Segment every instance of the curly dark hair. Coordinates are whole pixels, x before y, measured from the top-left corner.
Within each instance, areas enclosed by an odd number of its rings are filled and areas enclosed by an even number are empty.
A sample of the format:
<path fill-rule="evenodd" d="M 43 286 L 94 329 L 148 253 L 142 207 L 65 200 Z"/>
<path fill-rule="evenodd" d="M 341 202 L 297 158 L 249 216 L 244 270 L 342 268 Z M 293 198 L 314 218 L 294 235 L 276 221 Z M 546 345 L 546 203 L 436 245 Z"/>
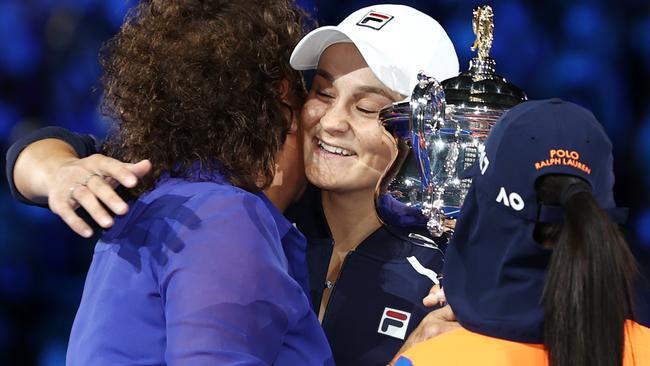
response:
<path fill-rule="evenodd" d="M 138 193 L 151 189 L 160 175 L 167 172 L 173 176 L 184 176 L 197 161 L 205 172 L 217 171 L 226 175 L 231 183 L 250 191 L 262 190 L 272 182 L 275 166 L 275 155 L 281 147 L 290 125 L 291 107 L 282 99 L 288 82 L 288 95 L 299 103 L 306 94 L 302 75 L 289 67 L 289 58 L 294 47 L 314 21 L 290 0 L 143 0 L 130 11 L 118 34 L 106 43 L 99 57 L 105 73 L 102 79 L 105 94 L 101 110 L 115 122 L 115 128 L 104 147 L 107 154 L 124 161 L 135 162 L 146 158 L 152 162 L 153 171 L 142 184 Z"/>

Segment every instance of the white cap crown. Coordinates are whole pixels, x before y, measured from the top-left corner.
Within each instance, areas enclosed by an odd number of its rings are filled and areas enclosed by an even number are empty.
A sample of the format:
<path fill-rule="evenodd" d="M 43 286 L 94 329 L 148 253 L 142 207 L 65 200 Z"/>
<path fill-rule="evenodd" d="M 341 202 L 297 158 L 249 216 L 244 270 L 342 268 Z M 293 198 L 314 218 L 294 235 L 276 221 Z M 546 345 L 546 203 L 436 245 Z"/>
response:
<path fill-rule="evenodd" d="M 459 62 L 451 40 L 438 22 L 426 14 L 407 6 L 383 4 L 363 8 L 352 13 L 337 26 L 326 26 L 315 29 L 301 40 L 292 53 L 290 61 L 292 67 L 297 70 L 307 70 L 316 68 L 321 54 L 331 44 L 351 42 L 355 45 L 376 77 L 390 89 L 403 95 L 410 96 L 417 82 L 418 71 L 424 71 L 427 76 L 433 77 L 440 81 L 457 76 L 459 72 Z"/>

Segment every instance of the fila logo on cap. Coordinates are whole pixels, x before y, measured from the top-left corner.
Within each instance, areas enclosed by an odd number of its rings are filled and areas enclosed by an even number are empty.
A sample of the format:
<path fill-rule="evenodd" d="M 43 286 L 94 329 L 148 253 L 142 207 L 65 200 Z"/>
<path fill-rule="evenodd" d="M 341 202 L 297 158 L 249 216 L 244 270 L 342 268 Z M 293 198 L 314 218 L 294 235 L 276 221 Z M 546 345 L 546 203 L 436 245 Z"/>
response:
<path fill-rule="evenodd" d="M 379 30 L 387 23 L 394 18 L 393 16 L 388 14 L 374 11 L 371 11 L 365 15 L 357 24 L 358 26 L 362 26 L 371 28 L 377 30 Z"/>
<path fill-rule="evenodd" d="M 383 313 L 378 330 L 378 333 L 383 334 L 403 340 L 405 339 L 406 332 L 410 319 L 410 313 L 386 307 Z"/>

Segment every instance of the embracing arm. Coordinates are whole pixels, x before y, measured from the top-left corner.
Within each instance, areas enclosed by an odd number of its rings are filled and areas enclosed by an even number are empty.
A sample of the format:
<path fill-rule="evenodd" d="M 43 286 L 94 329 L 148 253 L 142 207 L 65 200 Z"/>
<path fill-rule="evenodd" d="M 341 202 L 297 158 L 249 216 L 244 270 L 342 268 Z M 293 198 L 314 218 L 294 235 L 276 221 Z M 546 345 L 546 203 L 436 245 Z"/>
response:
<path fill-rule="evenodd" d="M 47 183 L 50 176 L 59 166 L 67 162 L 91 155 L 98 151 L 97 142 L 91 135 L 80 135 L 59 127 L 45 127 L 28 134 L 12 144 L 7 152 L 6 161 L 6 173 L 12 195 L 21 202 L 32 205 L 47 207 Z"/>
<path fill-rule="evenodd" d="M 120 197 L 113 190 L 119 184 L 129 187 L 135 186 L 139 177 L 147 174 L 151 166 L 147 160 L 134 164 L 127 164 L 95 153 L 99 150 L 97 141 L 91 135 L 81 135 L 56 127 L 46 127 L 24 137 L 13 144 L 7 152 L 7 177 L 13 196 L 23 203 L 47 207 L 62 218 L 72 229 L 80 235 L 87 237 L 92 235 L 91 227 L 75 213 L 75 208 L 82 207 L 104 228 L 112 226 L 112 219 L 100 202 L 117 214 L 124 214 L 128 208 Z"/>

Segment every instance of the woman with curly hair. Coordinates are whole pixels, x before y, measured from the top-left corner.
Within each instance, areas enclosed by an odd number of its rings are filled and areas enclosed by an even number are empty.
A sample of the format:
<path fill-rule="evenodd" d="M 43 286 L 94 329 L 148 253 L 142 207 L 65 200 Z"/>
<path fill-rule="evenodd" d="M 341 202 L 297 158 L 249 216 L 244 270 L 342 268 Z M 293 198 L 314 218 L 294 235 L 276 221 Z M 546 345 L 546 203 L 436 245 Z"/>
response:
<path fill-rule="evenodd" d="M 290 52 L 302 36 L 306 17 L 290 0 L 235 1 L 145 0 L 132 9 L 118 34 L 108 42 L 101 55 L 105 93 L 103 108 L 116 125 L 105 149 L 110 156 L 134 163 L 149 158 L 154 171 L 145 177 L 126 213 L 98 241 L 70 338 L 67 356 L 67 365 L 113 365 L 142 364 L 225 365 L 318 365 L 331 364 L 331 352 L 306 294 L 305 239 L 280 213 L 303 189 L 302 168 L 284 169 L 295 156 L 296 123 L 294 118 L 305 92 L 300 74 L 289 67 Z M 88 199 L 90 186 L 104 184 L 96 172 L 69 190 L 70 197 L 76 200 Z M 139 167 L 148 171 L 145 161 Z"/>

